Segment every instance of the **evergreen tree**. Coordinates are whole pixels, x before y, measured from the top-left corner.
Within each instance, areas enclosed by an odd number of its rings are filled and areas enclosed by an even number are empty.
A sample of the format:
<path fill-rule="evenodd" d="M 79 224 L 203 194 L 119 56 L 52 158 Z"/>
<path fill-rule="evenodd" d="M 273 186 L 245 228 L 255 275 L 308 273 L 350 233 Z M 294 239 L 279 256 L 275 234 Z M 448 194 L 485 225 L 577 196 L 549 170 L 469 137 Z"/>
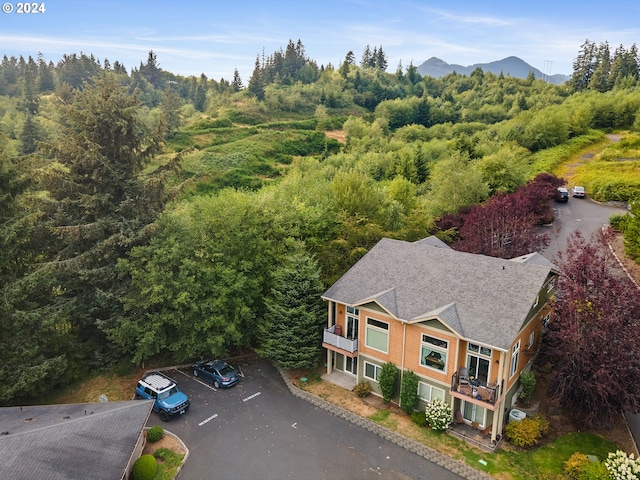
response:
<path fill-rule="evenodd" d="M 157 59 L 157 55 L 150 49 L 148 56 L 146 64 L 140 64 L 140 68 L 139 70 L 142 75 L 154 88 L 159 89 L 164 89 L 165 86 L 164 83 L 163 73 L 158 64 Z"/>
<path fill-rule="evenodd" d="M 363 52 L 360 64 L 361 67 L 367 67 L 371 66 L 373 56 L 369 45 L 367 44 L 364 51 Z"/>
<path fill-rule="evenodd" d="M 290 369 L 311 368 L 317 365 L 321 353 L 322 329 L 325 319 L 325 313 L 320 297 L 323 291 L 323 285 L 320 279 L 320 271 L 316 262 L 303 251 L 299 251 L 285 258 L 284 264 L 274 272 L 271 294 L 266 300 L 266 312 L 264 320 L 259 329 L 261 346 L 259 350 L 260 354 L 270 359 L 281 368 Z"/>
<path fill-rule="evenodd" d="M 243 84 L 239 73 L 237 69 L 238 68 L 234 69 L 232 84 L 232 88 L 234 92 L 238 92 L 243 89 Z"/>
<path fill-rule="evenodd" d="M 610 88 L 609 82 L 611 67 L 610 49 L 608 43 L 604 41 L 598 48 L 597 53 L 596 66 L 589 81 L 589 88 L 601 92 L 607 92 Z"/>
<path fill-rule="evenodd" d="M 35 152 L 37 148 L 37 142 L 39 135 L 39 130 L 37 121 L 32 114 L 27 114 L 23 126 L 20 137 L 20 154 L 30 154 Z"/>
<path fill-rule="evenodd" d="M 387 67 L 388 67 L 388 61 L 386 55 L 383 50 L 382 46 L 380 46 L 375 53 L 375 67 L 381 70 L 382 71 L 386 71 Z"/>
<path fill-rule="evenodd" d="M 161 173 L 148 177 L 141 176 L 142 169 L 158 149 L 159 138 L 145 134 L 145 129 L 138 117 L 139 99 L 117 84 L 114 79 L 105 74 L 94 85 L 85 85 L 83 90 L 75 94 L 72 104 L 62 106 L 66 123 L 57 139 L 43 144 L 43 150 L 61 166 L 50 170 L 42 186 L 49 190 L 51 201 L 41 227 L 43 235 L 52 232 L 46 240 L 46 259 L 42 259 L 40 269 L 50 273 L 53 284 L 47 288 L 57 290 L 55 311 L 68 319 L 65 329 L 73 356 L 82 368 L 105 362 L 115 354 L 100 329 L 108 325 L 122 312 L 118 296 L 124 288 L 125 279 L 118 276 L 115 264 L 135 246 L 147 242 L 151 232 L 149 227 L 163 208 L 166 198 Z"/>
<path fill-rule="evenodd" d="M 587 39 L 583 44 L 579 53 L 573 63 L 573 73 L 570 82 L 571 86 L 577 91 L 584 90 L 588 88 L 591 77 L 595 69 L 596 63 L 596 53 L 597 51 L 595 43 L 590 41 Z"/>
<path fill-rule="evenodd" d="M 38 54 L 38 67 L 37 88 L 38 92 L 43 93 L 48 92 L 52 92 L 55 88 L 53 72 L 54 67 L 52 63 L 47 64 L 44 60 L 42 54 Z"/>
<path fill-rule="evenodd" d="M 260 61 L 257 55 L 253 72 L 248 84 L 248 90 L 259 100 L 264 100 L 264 95 L 265 97 L 262 69 L 260 65 Z"/>

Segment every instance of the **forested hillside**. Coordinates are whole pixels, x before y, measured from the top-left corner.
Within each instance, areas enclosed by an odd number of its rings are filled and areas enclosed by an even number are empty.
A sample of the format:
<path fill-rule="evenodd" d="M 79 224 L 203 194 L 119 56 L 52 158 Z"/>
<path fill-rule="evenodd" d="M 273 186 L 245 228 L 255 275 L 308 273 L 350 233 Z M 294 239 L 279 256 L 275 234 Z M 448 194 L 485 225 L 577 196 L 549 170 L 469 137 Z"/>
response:
<path fill-rule="evenodd" d="M 635 46 L 606 55 L 607 48 L 587 43 L 577 55 L 572 82 L 557 87 L 532 76 L 523 80 L 476 70 L 467 76 L 421 77 L 412 63 L 389 74 L 383 47 L 366 47 L 360 60 L 350 51 L 338 67 L 318 64 L 306 55 L 302 42 L 289 42 L 285 49 L 256 58 L 254 71 L 246 83 L 235 71 L 230 80 L 182 76 L 161 69 L 154 51 L 136 68 L 76 53 L 57 60 L 5 57 L 0 64 L 0 356 L 0 405 L 38 402 L 50 391 L 102 370 L 147 362 L 186 362 L 206 356 L 221 356 L 251 346 L 276 362 L 286 356 L 273 331 L 299 327 L 299 338 L 283 337 L 283 347 L 304 337 L 309 359 L 319 352 L 324 310 L 319 295 L 383 236 L 413 241 L 435 233 L 458 249 L 499 256 L 516 256 L 544 246 L 544 239 L 522 234 L 548 219 L 548 202 L 559 182 L 553 175 L 561 163 L 613 130 L 627 131 L 624 141 L 605 150 L 597 162 L 580 174 L 589 193 L 598 200 L 632 201 L 640 197 L 640 110 L 639 63 Z M 630 252 L 639 252 L 637 217 L 626 221 Z M 493 240 L 475 243 L 488 233 Z"/>

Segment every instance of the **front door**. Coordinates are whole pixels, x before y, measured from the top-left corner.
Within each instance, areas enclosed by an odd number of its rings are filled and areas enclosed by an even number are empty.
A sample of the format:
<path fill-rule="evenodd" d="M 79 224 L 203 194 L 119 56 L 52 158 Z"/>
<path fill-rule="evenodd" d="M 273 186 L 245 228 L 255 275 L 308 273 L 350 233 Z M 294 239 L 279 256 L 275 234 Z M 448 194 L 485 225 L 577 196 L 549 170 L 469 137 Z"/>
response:
<path fill-rule="evenodd" d="M 484 428 L 485 418 L 486 409 L 473 403 L 462 400 L 462 413 L 463 417 L 468 423 L 475 422 L 479 424 L 480 428 Z"/>
<path fill-rule="evenodd" d="M 345 357 L 345 372 L 350 374 L 357 375 L 357 357 Z"/>

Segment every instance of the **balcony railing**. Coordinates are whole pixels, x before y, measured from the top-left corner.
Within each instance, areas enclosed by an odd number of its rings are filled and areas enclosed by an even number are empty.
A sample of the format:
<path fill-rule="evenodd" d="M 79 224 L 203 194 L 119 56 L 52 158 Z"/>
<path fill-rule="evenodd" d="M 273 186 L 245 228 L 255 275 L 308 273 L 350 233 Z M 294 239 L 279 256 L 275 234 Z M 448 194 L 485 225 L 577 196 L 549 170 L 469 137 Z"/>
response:
<path fill-rule="evenodd" d="M 323 343 L 333 346 L 350 353 L 355 353 L 358 349 L 358 339 L 349 339 L 345 337 L 335 334 L 335 325 L 324 330 Z"/>
<path fill-rule="evenodd" d="M 491 383 L 480 382 L 474 379 L 467 382 L 460 383 L 458 374 L 457 372 L 452 375 L 451 391 L 456 392 L 468 397 L 493 405 L 495 404 L 499 396 L 499 384 Z"/>

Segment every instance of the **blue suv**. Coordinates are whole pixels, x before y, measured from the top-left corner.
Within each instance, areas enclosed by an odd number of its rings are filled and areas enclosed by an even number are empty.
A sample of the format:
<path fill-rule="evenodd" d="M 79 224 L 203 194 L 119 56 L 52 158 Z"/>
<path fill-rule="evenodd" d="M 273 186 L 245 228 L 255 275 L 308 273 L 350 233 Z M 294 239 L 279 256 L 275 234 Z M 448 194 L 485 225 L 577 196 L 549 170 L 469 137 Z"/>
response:
<path fill-rule="evenodd" d="M 225 387 L 226 388 L 235 385 L 239 380 L 238 372 L 232 367 L 225 362 L 220 360 L 206 361 L 197 361 L 193 366 L 193 375 L 196 377 L 201 377 L 211 383 L 212 383 L 215 388 Z"/>
<path fill-rule="evenodd" d="M 175 381 L 169 377 L 159 372 L 148 372 L 137 384 L 135 395 L 137 399 L 153 399 L 154 403 L 153 410 L 158 412 L 161 420 L 165 422 L 169 420 L 171 416 L 184 414 L 190 406 L 190 402 L 188 396 L 179 389 Z"/>

